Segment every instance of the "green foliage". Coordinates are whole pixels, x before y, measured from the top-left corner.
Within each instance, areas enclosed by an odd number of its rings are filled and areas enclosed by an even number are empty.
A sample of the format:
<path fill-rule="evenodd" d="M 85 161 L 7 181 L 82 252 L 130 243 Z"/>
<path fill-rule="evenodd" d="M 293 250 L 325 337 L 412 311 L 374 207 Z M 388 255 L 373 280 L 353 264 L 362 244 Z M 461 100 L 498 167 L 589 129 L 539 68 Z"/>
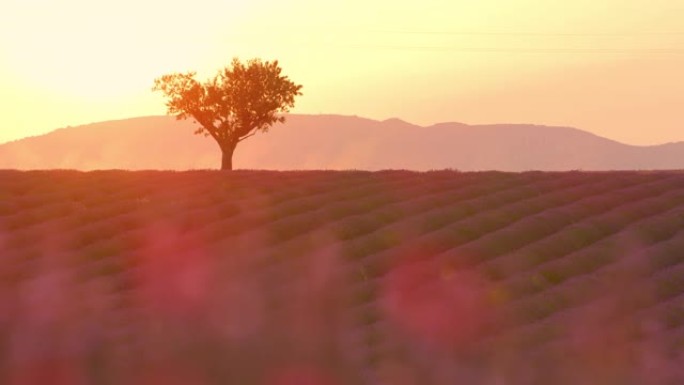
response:
<path fill-rule="evenodd" d="M 567 278 L 565 274 L 558 269 L 548 268 L 541 271 L 541 276 L 548 282 L 553 285 L 557 285 L 563 282 Z"/>
<path fill-rule="evenodd" d="M 656 295 L 659 300 L 665 300 L 674 297 L 683 293 L 684 291 L 684 273 L 680 272 L 677 274 L 670 274 L 669 276 L 659 279 L 656 283 Z"/>
<path fill-rule="evenodd" d="M 506 271 L 502 267 L 493 265 L 487 265 L 482 268 L 482 272 L 483 276 L 492 281 L 499 281 L 507 277 Z"/>
<path fill-rule="evenodd" d="M 368 281 L 368 277 L 365 271 L 360 269 L 358 273 L 358 280 L 365 283 L 358 288 L 354 292 L 353 299 L 356 303 L 363 304 L 369 303 L 373 301 L 377 298 L 378 294 L 378 290 L 377 285 Z"/>
<path fill-rule="evenodd" d="M 349 242 L 344 243 L 344 255 L 351 260 L 360 260 L 368 256 L 382 251 L 394 246 L 397 240 L 393 237 L 385 237 L 375 234 L 370 236 L 362 238 Z"/>
<path fill-rule="evenodd" d="M 442 228 L 468 215 L 468 210 L 460 206 L 455 206 L 457 207 L 449 208 L 432 212 L 425 218 L 424 222 L 423 227 L 425 231 L 434 231 Z"/>
<path fill-rule="evenodd" d="M 661 270 L 678 264 L 684 262 L 684 256 L 681 255 L 682 245 L 680 244 L 665 244 L 658 249 L 653 252 L 650 260 L 652 264 L 655 271 Z"/>
<path fill-rule="evenodd" d="M 637 232 L 643 241 L 649 243 L 657 243 L 669 238 L 680 229 L 684 221 L 672 221 L 670 222 L 646 223 L 638 227 L 637 228 Z"/>
<path fill-rule="evenodd" d="M 286 241 L 299 235 L 305 234 L 309 231 L 313 230 L 316 223 L 314 219 L 309 216 L 297 216 L 299 217 L 285 219 L 280 221 L 274 222 L 269 226 L 270 232 L 270 243 L 271 245 Z"/>
<path fill-rule="evenodd" d="M 377 229 L 377 222 L 374 218 L 365 216 L 358 216 L 344 222 L 338 226 L 336 234 L 339 239 L 345 241 L 368 234 Z"/>
<path fill-rule="evenodd" d="M 96 271 L 95 271 L 98 276 L 107 277 L 119 275 L 125 270 L 123 264 L 119 263 L 114 258 L 110 258 L 99 262 L 97 266 Z"/>
<path fill-rule="evenodd" d="M 359 316 L 361 324 L 366 325 L 372 325 L 378 322 L 380 319 L 379 311 L 375 307 L 370 305 L 365 305 L 368 306 L 364 308 Z"/>
<path fill-rule="evenodd" d="M 363 340 L 367 347 L 375 347 L 381 343 L 382 342 L 382 338 L 380 334 L 376 328 L 372 327 L 371 327 L 364 333 Z"/>
<path fill-rule="evenodd" d="M 120 254 L 122 253 L 122 249 L 118 243 L 114 241 L 101 241 L 103 242 L 98 242 L 91 246 L 86 248 L 83 252 L 83 256 L 85 261 L 100 261 L 111 258 L 120 258 Z"/>
<path fill-rule="evenodd" d="M 563 234 L 565 235 L 570 244 L 570 249 L 580 249 L 589 245 L 597 240 L 601 236 L 599 232 L 593 226 L 589 225 L 577 225 L 565 230 Z"/>
<path fill-rule="evenodd" d="M 569 304 L 568 300 L 558 293 L 548 293 L 536 298 L 522 306 L 522 311 L 521 315 L 526 322 L 532 322 L 540 320 L 550 316 L 554 313 L 568 306 Z"/>

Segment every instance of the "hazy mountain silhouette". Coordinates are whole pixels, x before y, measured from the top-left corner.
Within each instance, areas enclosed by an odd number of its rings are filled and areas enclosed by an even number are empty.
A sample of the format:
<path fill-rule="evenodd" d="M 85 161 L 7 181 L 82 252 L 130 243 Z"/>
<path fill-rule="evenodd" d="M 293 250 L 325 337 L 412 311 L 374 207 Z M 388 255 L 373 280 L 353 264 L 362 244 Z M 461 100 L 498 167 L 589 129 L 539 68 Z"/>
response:
<path fill-rule="evenodd" d="M 238 145 L 234 159 L 235 168 L 292 170 L 297 169 L 401 169 L 422 170 L 452 168 L 462 170 L 571 170 L 684 169 L 684 142 L 652 146 L 634 146 L 622 144 L 574 128 L 511 124 L 489 125 L 469 125 L 458 123 L 442 123 L 423 128 L 397 119 L 378 121 L 356 117 L 331 115 L 290 115 L 286 123 L 273 126 L 267 134 L 258 134 Z M 0 145 L 0 168 L 33 169 L 176 169 L 219 168 L 221 152 L 213 139 L 193 134 L 195 125 L 191 120 L 177 121 L 173 117 L 157 116 L 105 122 L 60 129 L 47 134 Z"/>

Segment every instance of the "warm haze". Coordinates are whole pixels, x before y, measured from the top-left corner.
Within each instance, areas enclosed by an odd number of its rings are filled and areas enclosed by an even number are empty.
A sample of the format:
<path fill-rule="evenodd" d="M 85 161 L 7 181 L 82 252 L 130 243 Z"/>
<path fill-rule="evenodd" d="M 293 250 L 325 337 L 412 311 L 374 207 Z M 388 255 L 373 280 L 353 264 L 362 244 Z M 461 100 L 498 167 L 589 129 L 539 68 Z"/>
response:
<path fill-rule="evenodd" d="M 153 79 L 167 72 L 195 70 L 205 77 L 234 57 L 278 59 L 288 75 L 305 86 L 306 91 L 293 113 L 336 113 L 380 119 L 398 117 L 421 126 L 450 120 L 468 123 L 527 123 L 573 126 L 625 143 L 646 145 L 684 140 L 684 118 L 680 112 L 684 87 L 684 2 L 677 0 L 587 1 L 497 0 L 351 1 L 339 2 L 304 0 L 282 2 L 273 0 L 121 1 L 113 2 L 77 0 L 4 0 L 0 5 L 0 143 L 42 133 L 56 128 L 106 120 L 164 113 L 163 99 L 150 91 Z"/>

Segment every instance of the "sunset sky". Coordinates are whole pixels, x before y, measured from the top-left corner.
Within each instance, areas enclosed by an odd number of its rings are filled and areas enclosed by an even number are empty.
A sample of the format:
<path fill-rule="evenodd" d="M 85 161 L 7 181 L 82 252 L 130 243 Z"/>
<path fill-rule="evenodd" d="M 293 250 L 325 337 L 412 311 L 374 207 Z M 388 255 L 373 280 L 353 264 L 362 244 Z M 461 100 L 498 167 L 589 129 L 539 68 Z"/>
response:
<path fill-rule="evenodd" d="M 163 95 L 150 91 L 154 78 L 169 72 L 195 70 L 204 78 L 231 61 L 232 57 L 278 59 L 287 75 L 305 88 L 293 112 L 356 115 L 377 119 L 398 118 L 421 125 L 450 121 L 469 123 L 527 123 L 572 126 L 630 144 L 653 144 L 684 140 L 684 0 L 432 0 L 410 1 L 384 0 L 288 0 L 180 0 L 1 0 L 0 9 L 0 142 L 41 134 L 59 127 L 116 119 L 165 113 Z"/>

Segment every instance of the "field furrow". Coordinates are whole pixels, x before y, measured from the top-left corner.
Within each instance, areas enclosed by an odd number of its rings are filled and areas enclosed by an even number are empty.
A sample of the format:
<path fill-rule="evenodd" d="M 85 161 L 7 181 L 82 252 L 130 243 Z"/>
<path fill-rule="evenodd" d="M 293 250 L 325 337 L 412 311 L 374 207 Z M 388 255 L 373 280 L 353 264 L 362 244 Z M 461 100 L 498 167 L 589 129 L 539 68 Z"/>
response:
<path fill-rule="evenodd" d="M 35 371 L 52 362 L 82 374 L 88 383 L 135 383 L 150 371 L 210 374 L 206 383 L 264 384 L 263 374 L 280 367 L 301 368 L 301 384 L 324 372 L 338 384 L 440 384 L 465 382 L 474 384 L 593 383 L 642 383 L 671 384 L 684 382 L 684 280 L 684 173 L 678 172 L 477 173 L 384 171 L 380 172 L 156 171 L 4 171 L 0 171 L 0 383 L 10 383 L 25 367 Z M 648 377 L 657 364 L 662 377 Z"/>

